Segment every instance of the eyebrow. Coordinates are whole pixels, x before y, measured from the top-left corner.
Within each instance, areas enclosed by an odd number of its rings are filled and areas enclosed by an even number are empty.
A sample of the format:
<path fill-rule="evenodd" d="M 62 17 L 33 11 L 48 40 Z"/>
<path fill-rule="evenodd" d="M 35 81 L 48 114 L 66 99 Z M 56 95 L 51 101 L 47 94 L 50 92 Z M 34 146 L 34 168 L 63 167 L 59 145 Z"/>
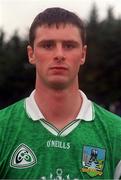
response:
<path fill-rule="evenodd" d="M 48 42 L 51 43 L 56 43 L 54 42 L 59 41 L 63 43 L 71 43 L 76 45 L 80 45 L 82 43 L 74 40 L 62 40 L 48 39 L 43 39 L 45 40 L 41 40 L 40 42 L 37 43 L 41 45 L 41 44 L 48 43 Z"/>
<path fill-rule="evenodd" d="M 63 43 L 68 43 L 76 45 L 80 45 L 80 42 L 73 40 L 64 40 Z"/>

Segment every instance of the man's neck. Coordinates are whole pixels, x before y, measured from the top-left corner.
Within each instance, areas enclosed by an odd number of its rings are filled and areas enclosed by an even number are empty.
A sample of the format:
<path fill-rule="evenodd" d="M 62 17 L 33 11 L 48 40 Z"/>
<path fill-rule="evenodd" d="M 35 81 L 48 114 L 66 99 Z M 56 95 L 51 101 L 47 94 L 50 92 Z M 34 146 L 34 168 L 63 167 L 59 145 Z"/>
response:
<path fill-rule="evenodd" d="M 73 89 L 59 90 L 46 89 L 46 91 L 42 91 L 41 89 L 36 88 L 35 95 L 35 100 L 39 108 L 48 122 L 54 125 L 56 128 L 61 129 L 74 120 L 79 112 L 80 108 L 81 108 L 82 100 L 81 96 L 78 90 L 78 88 Z"/>

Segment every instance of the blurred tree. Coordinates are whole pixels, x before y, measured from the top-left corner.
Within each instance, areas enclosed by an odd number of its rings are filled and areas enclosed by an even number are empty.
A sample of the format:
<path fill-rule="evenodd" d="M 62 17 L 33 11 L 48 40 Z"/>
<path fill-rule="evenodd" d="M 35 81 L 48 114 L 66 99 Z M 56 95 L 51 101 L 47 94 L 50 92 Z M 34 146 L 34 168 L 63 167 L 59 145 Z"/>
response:
<path fill-rule="evenodd" d="M 2 107 L 3 107 L 16 101 L 24 97 L 29 94 L 34 85 L 32 82 L 34 82 L 34 70 L 33 66 L 28 65 L 28 60 L 26 50 L 27 41 L 25 40 L 22 41 L 18 35 L 16 31 L 14 34 L 8 42 L 4 43 L 4 50 L 1 58 L 0 59 L 0 79 L 1 77 L 0 86 L 0 98 L 2 102 Z"/>
<path fill-rule="evenodd" d="M 92 9 L 90 16 L 90 20 L 87 25 L 87 43 L 89 48 L 88 49 L 86 61 L 84 68 L 82 68 L 80 75 L 80 80 L 82 89 L 87 92 L 91 99 L 101 104 L 108 105 L 113 101 L 121 99 L 121 87 L 120 83 L 121 75 L 121 59 L 120 55 L 121 49 L 121 44 L 120 40 L 121 36 L 121 20 L 119 19 L 115 19 L 112 7 L 109 7 L 106 19 L 100 22 L 99 22 L 97 14 L 97 10 L 95 6 Z"/>
<path fill-rule="evenodd" d="M 101 60 L 101 54 L 99 41 L 100 35 L 99 33 L 100 27 L 99 19 L 98 14 L 98 10 L 95 4 L 92 7 L 89 17 L 89 20 L 87 24 L 87 46 L 88 44 L 87 53 L 86 62 L 84 66 L 85 67 L 82 67 L 80 71 L 79 76 L 80 81 L 78 82 L 81 82 L 80 86 L 89 96 L 92 100 L 94 100 L 98 98 L 96 88 L 97 84 L 95 80 L 100 73 L 99 68 L 99 64 Z"/>

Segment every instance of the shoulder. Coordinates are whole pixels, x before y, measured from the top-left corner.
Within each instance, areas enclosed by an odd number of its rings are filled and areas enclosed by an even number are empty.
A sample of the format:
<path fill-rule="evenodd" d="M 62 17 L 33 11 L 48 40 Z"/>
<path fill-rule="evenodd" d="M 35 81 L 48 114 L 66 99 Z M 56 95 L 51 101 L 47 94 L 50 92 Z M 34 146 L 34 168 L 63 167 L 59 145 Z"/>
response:
<path fill-rule="evenodd" d="M 21 100 L 13 104 L 8 106 L 8 107 L 5 108 L 0 110 L 0 123 L 4 121 L 2 120 L 8 119 L 12 117 L 17 116 L 19 114 L 20 116 L 20 114 L 24 108 L 24 99 Z"/>
<path fill-rule="evenodd" d="M 93 102 L 95 115 L 99 116 L 103 118 L 108 118 L 110 120 L 114 120 L 119 121 L 120 124 L 121 122 L 121 117 L 107 110 L 99 105 L 98 106 L 95 102 L 94 104 Z"/>
<path fill-rule="evenodd" d="M 113 131 L 116 131 L 117 133 L 119 132 L 121 136 L 121 117 L 111 112 L 100 106 L 95 103 L 93 103 L 94 108 L 95 120 L 95 121 L 99 121 L 98 122 L 103 124 L 104 126 Z"/>

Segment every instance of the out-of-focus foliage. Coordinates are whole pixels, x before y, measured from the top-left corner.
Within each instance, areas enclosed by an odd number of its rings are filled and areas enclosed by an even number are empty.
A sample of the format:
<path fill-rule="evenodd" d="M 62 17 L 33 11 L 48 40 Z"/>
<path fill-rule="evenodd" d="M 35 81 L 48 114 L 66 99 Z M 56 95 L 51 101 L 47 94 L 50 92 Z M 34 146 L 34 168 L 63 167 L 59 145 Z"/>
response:
<path fill-rule="evenodd" d="M 79 79 L 79 84 L 81 89 L 93 100 L 103 105 L 107 106 L 111 103 L 118 100 L 121 101 L 121 54 L 120 56 L 121 50 L 121 18 L 115 18 L 112 8 L 108 8 L 107 17 L 103 20 L 99 22 L 98 11 L 95 5 L 94 5 L 90 13 L 89 19 L 86 25 L 87 29 L 87 45 L 88 45 L 86 62 L 84 66 L 80 68 Z M 22 37 L 21 39 L 16 31 L 11 38 L 7 42 L 5 39 L 5 33 L 1 28 L 0 33 L 0 109 L 16 101 L 29 95 L 29 94 L 34 87 L 35 81 L 35 71 L 34 67 L 29 64 L 26 50 L 27 42 L 27 37 L 23 41 Z"/>
<path fill-rule="evenodd" d="M 27 96 L 34 87 L 34 67 L 30 65 L 29 66 L 27 54 L 26 52 L 27 40 L 21 40 L 16 31 L 9 41 L 6 42 L 5 39 L 5 35 L 3 31 L 1 29 L 0 34 L 0 106 L 3 107 L 4 107 L 18 100 Z"/>
<path fill-rule="evenodd" d="M 108 8 L 107 16 L 103 21 L 99 22 L 98 19 L 98 14 L 97 10 L 95 6 L 93 6 L 90 16 L 90 18 L 87 24 L 87 40 L 88 48 L 86 62 L 85 66 L 81 69 L 79 76 L 80 87 L 85 91 L 87 92 L 91 99 L 103 105 L 107 106 L 111 103 L 115 102 L 116 101 L 121 101 L 121 55 L 120 57 L 121 49 L 121 19 L 116 19 L 113 14 L 112 8 Z"/>

